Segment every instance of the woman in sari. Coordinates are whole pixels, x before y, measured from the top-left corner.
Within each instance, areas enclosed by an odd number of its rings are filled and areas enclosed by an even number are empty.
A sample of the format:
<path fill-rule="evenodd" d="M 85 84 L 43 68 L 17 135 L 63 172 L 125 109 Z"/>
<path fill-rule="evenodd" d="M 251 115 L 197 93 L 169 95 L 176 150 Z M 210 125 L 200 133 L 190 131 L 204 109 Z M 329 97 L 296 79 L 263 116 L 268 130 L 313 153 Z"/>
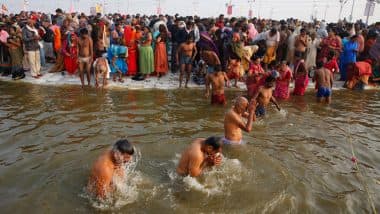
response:
<path fill-rule="evenodd" d="M 128 48 L 128 56 L 127 60 L 128 68 L 128 75 L 130 76 L 135 76 L 138 70 L 137 65 L 137 59 L 138 51 L 137 53 L 138 48 L 136 40 L 136 30 L 132 28 L 132 26 L 131 25 L 127 25 L 124 30 L 124 37 L 125 43 Z"/>
<path fill-rule="evenodd" d="M 280 66 L 279 70 L 278 70 L 280 75 L 277 79 L 276 81 L 276 85 L 274 93 L 274 97 L 280 99 L 288 99 L 290 95 L 289 91 L 289 87 L 292 76 L 291 71 L 287 64 L 286 65 L 286 61 L 283 61 Z"/>
<path fill-rule="evenodd" d="M 295 85 L 293 93 L 295 95 L 302 96 L 304 95 L 308 85 L 309 81 L 307 69 L 303 59 L 301 59 L 301 56 L 295 55 L 296 59 L 294 74 L 295 80 Z"/>
<path fill-rule="evenodd" d="M 233 35 L 230 52 L 229 56 L 228 67 L 228 77 L 230 80 L 235 79 L 234 87 L 238 88 L 237 83 L 241 76 L 241 71 L 242 67 L 241 66 L 241 62 L 243 55 L 244 50 L 243 49 L 243 45 L 240 39 L 240 35 L 238 33 L 234 33 Z"/>
<path fill-rule="evenodd" d="M 143 29 L 143 35 L 140 42 L 139 55 L 139 69 L 140 73 L 144 76 L 144 78 L 148 77 L 154 70 L 154 57 L 153 50 L 151 45 L 152 41 L 152 35 L 150 31 L 149 27 L 145 26 Z"/>
<path fill-rule="evenodd" d="M 323 59 L 327 58 L 330 50 L 332 50 L 336 52 L 336 56 L 339 58 L 340 53 L 342 49 L 342 45 L 340 39 L 337 37 L 335 29 L 331 29 L 328 34 L 328 37 L 323 39 L 320 45 L 321 46 L 321 50 L 318 59 L 319 61 L 323 61 Z"/>
<path fill-rule="evenodd" d="M 168 59 L 166 45 L 168 38 L 168 33 L 166 29 L 165 25 L 161 24 L 159 27 L 159 34 L 156 39 L 155 42 L 155 46 L 154 65 L 155 71 L 158 75 L 158 77 L 160 77 L 168 72 Z"/>
<path fill-rule="evenodd" d="M 62 53 L 64 57 L 64 61 L 65 69 L 70 75 L 74 75 L 78 68 L 78 53 L 77 38 L 75 34 L 71 32 L 70 31 L 67 35 L 67 37 L 63 44 Z"/>

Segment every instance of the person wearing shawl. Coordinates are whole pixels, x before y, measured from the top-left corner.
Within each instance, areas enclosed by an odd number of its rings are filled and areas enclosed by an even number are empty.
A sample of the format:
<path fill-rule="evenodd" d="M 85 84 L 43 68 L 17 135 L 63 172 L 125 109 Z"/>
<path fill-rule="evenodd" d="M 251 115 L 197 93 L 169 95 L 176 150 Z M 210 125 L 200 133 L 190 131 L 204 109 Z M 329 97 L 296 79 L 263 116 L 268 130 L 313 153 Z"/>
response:
<path fill-rule="evenodd" d="M 124 37 L 125 43 L 128 49 L 128 56 L 127 60 L 128 68 L 128 75 L 130 76 L 135 76 L 138 70 L 137 65 L 137 59 L 138 51 L 137 53 L 138 48 L 136 38 L 136 31 L 131 25 L 127 25 L 124 30 Z"/>
<path fill-rule="evenodd" d="M 64 57 L 64 61 L 65 69 L 70 75 L 74 75 L 78 68 L 78 52 L 77 37 L 75 33 L 74 34 L 72 29 L 68 32 L 66 36 L 66 40 L 64 41 L 62 49 L 62 53 Z"/>
<path fill-rule="evenodd" d="M 144 77 L 145 78 L 149 75 L 154 71 L 154 55 L 153 50 L 151 45 L 152 41 L 152 35 L 149 28 L 145 26 L 143 29 L 143 35 L 140 42 L 139 55 L 139 70 L 140 72 Z"/>
<path fill-rule="evenodd" d="M 238 33 L 234 33 L 230 47 L 231 47 L 228 64 L 228 77 L 230 80 L 235 79 L 234 87 L 238 88 L 237 83 L 237 82 L 240 78 L 241 71 L 241 62 L 243 55 L 244 50 L 243 49 L 243 45 L 241 41 L 240 42 L 240 37 Z"/>
<path fill-rule="evenodd" d="M 253 23 L 249 23 L 248 26 L 248 41 L 249 43 L 253 41 L 258 34 L 258 31 L 256 29 L 254 24 Z"/>
<path fill-rule="evenodd" d="M 155 48 L 154 63 L 155 71 L 158 75 L 158 77 L 160 77 L 168 72 L 169 68 L 168 67 L 168 59 L 166 46 L 168 38 L 168 32 L 165 25 L 161 24 L 159 27 L 159 33 L 155 41 Z"/>
<path fill-rule="evenodd" d="M 212 39 L 207 32 L 208 31 L 204 31 L 200 32 L 200 40 L 197 44 L 198 49 L 210 50 L 214 51 L 218 56 L 219 54 L 219 52 L 217 47 Z"/>

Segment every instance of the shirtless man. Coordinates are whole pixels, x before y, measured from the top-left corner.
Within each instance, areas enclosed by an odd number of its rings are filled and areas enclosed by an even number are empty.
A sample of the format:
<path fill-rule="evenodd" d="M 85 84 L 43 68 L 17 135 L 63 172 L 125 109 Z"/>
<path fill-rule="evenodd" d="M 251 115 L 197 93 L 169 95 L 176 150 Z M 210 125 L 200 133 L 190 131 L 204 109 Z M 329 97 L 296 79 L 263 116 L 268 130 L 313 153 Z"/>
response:
<path fill-rule="evenodd" d="M 206 63 L 208 67 L 208 73 L 211 73 L 215 71 L 216 66 L 221 65 L 221 63 L 218 56 L 214 51 L 206 50 L 201 50 L 200 53 L 201 59 L 203 59 Z"/>
<path fill-rule="evenodd" d="M 233 107 L 226 113 L 224 121 L 224 125 L 225 135 L 223 139 L 223 143 L 227 145 L 239 145 L 243 144 L 242 135 L 242 130 L 249 132 L 252 130 L 252 124 L 255 119 L 256 102 L 252 99 L 250 103 L 246 98 L 242 97 L 238 97 Z M 243 122 L 243 117 L 247 118 L 247 122 Z"/>
<path fill-rule="evenodd" d="M 297 36 L 295 42 L 295 51 L 300 53 L 301 54 L 301 58 L 305 60 L 306 59 L 306 55 L 307 43 L 308 37 L 306 33 L 306 28 L 305 30 L 304 28 L 300 30 L 300 35 Z"/>
<path fill-rule="evenodd" d="M 315 72 L 313 79 L 316 83 L 317 92 L 316 97 L 317 95 L 317 102 L 322 102 L 324 98 L 326 103 L 329 104 L 331 103 L 332 88 L 333 82 L 333 73 L 328 69 L 323 67 L 323 62 L 317 62 L 317 69 Z"/>
<path fill-rule="evenodd" d="M 92 40 L 89 36 L 88 33 L 88 29 L 84 28 L 80 30 L 80 37 L 78 41 L 78 59 L 80 76 L 82 88 L 84 87 L 84 73 L 86 70 L 88 85 L 90 85 L 90 73 L 91 65 L 93 58 L 93 44 Z"/>
<path fill-rule="evenodd" d="M 95 78 L 95 87 L 98 88 L 99 86 L 99 77 L 103 77 L 102 78 L 103 81 L 102 88 L 106 87 L 108 83 L 107 80 L 107 76 L 109 72 L 107 64 L 108 64 L 108 62 L 106 56 L 101 57 L 97 58 L 94 64 Z"/>
<path fill-rule="evenodd" d="M 276 100 L 273 96 L 273 90 L 275 79 L 273 76 L 268 76 L 265 80 L 265 84 L 258 89 L 258 90 L 252 99 L 257 100 L 257 106 L 256 111 L 255 113 L 257 117 L 264 116 L 266 113 L 266 108 L 267 106 L 271 101 L 276 107 L 280 112 L 281 109 L 278 104 Z"/>
<path fill-rule="evenodd" d="M 196 45 L 195 44 L 192 37 L 188 36 L 186 42 L 181 44 L 178 49 L 176 55 L 176 61 L 180 63 L 180 74 L 179 81 L 180 81 L 179 85 L 180 89 L 182 86 L 183 76 L 186 71 L 186 77 L 185 88 L 187 88 L 188 82 L 189 81 L 192 68 L 192 63 L 197 53 Z M 179 61 L 179 57 L 180 55 L 180 59 Z"/>
<path fill-rule="evenodd" d="M 224 93 L 224 88 L 226 81 L 228 86 L 230 85 L 229 80 L 227 76 L 224 72 L 221 71 L 221 66 L 219 65 L 215 67 L 216 72 L 211 73 L 207 74 L 206 79 L 206 92 L 205 97 L 208 98 L 210 94 L 210 84 L 211 86 L 212 95 L 211 100 L 211 104 L 222 105 L 226 105 L 226 101 Z"/>
<path fill-rule="evenodd" d="M 222 158 L 221 152 L 222 148 L 221 149 L 222 143 L 221 138 L 215 137 L 210 137 L 206 139 L 201 138 L 194 140 L 192 144 L 187 148 L 186 148 L 182 154 L 178 165 L 176 170 L 179 175 L 184 176 L 198 177 L 208 167 L 217 166 L 221 164 Z"/>
<path fill-rule="evenodd" d="M 124 171 L 123 165 L 129 161 L 130 161 L 134 152 L 134 148 L 131 143 L 129 143 L 127 139 L 123 139 L 116 142 L 111 150 L 109 150 L 104 153 L 96 160 L 94 166 L 93 164 L 91 175 L 87 186 L 90 193 L 94 194 L 97 198 L 101 199 L 105 199 L 107 196 L 114 188 L 112 182 L 114 176 L 122 176 Z"/>

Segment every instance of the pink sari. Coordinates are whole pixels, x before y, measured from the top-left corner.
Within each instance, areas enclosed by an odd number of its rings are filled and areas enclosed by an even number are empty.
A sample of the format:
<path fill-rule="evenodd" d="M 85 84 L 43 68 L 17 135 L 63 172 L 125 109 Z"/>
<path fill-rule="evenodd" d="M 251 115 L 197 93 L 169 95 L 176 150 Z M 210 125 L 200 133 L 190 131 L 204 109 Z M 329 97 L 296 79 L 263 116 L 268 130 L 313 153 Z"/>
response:
<path fill-rule="evenodd" d="M 308 85 L 309 81 L 308 74 L 306 69 L 305 64 L 303 60 L 301 60 L 296 67 L 295 72 L 295 87 L 293 93 L 295 95 L 302 96 L 304 95 Z M 300 69 L 304 69 L 304 72 L 299 72 Z"/>
<path fill-rule="evenodd" d="M 276 83 L 276 87 L 274 93 L 274 97 L 281 99 L 288 99 L 290 95 L 289 88 L 290 80 L 292 76 L 291 72 L 288 67 L 285 71 L 281 72 L 280 71 L 280 76 L 277 80 Z"/>

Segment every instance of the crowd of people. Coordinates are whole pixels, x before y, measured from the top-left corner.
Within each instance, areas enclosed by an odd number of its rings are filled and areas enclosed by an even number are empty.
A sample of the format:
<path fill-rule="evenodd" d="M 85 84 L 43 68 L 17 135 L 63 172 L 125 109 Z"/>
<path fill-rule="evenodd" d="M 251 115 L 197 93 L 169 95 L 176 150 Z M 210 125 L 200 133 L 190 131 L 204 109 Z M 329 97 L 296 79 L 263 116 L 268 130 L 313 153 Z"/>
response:
<path fill-rule="evenodd" d="M 221 164 L 221 145 L 239 145 L 243 143 L 242 131 L 250 132 L 255 118 L 265 115 L 267 104 L 272 103 L 280 110 L 277 99 L 287 99 L 292 95 L 303 96 L 311 79 L 315 84 L 317 101 L 331 102 L 333 81 L 338 79 L 345 82 L 346 87 L 352 89 L 380 81 L 380 21 L 368 27 L 360 20 L 355 23 L 350 23 L 345 20 L 328 24 L 322 21 L 305 22 L 293 19 L 279 21 L 253 18 L 227 18 L 221 15 L 217 18 L 186 17 L 163 15 L 156 16 L 112 14 L 104 15 L 66 14 L 58 8 L 55 15 L 36 12 L 22 12 L 18 14 L 1 15 L 0 24 L 0 70 L 3 75 L 12 75 L 13 79 L 25 78 L 25 72 L 30 72 L 31 76 L 37 79 L 44 75 L 43 70 L 79 76 L 83 87 L 92 83 L 91 78 L 95 79 L 95 87 L 106 86 L 109 79 L 120 82 L 128 78 L 138 81 L 154 76 L 161 78 L 170 72 L 175 73 L 179 71 L 179 87 L 187 87 L 190 80 L 206 87 L 206 97 L 211 96 L 211 103 L 225 105 L 224 87 L 232 85 L 238 88 L 238 82 L 245 82 L 247 89 L 247 97 L 238 97 L 224 119 L 224 138 L 211 137 L 206 139 L 197 139 L 184 151 L 178 165 L 177 172 L 181 175 L 199 176 L 206 167 Z M 113 175 L 119 173 L 120 166 L 129 161 L 134 153 L 134 147 L 126 139 L 116 142 L 114 147 L 102 155 L 94 165 L 88 188 L 97 195 L 103 197 L 109 190 Z M 290 91 L 290 83 L 294 81 L 294 91 Z"/>
<path fill-rule="evenodd" d="M 24 78 L 24 71 L 30 71 L 32 78 L 39 78 L 44 74 L 40 70 L 47 69 L 51 72 L 65 72 L 70 75 L 79 74 L 83 88 L 86 76 L 88 86 L 94 76 L 96 86 L 100 85 L 100 77 L 104 87 L 109 79 L 121 82 L 128 76 L 137 81 L 153 76 L 162 77 L 170 71 L 174 73 L 180 70 L 179 87 L 184 82 L 186 88 L 190 80 L 202 85 L 206 83 L 207 75 L 219 70 L 223 71 L 236 88 L 239 81 L 246 82 L 248 94 L 251 98 L 263 84 L 268 73 L 276 71 L 275 79 L 276 85 L 274 96 L 281 99 L 286 99 L 290 96 L 289 85 L 292 80 L 295 86 L 293 94 L 304 95 L 309 80 L 315 72 L 318 63 L 322 63 L 322 67 L 328 69 L 336 80 L 346 81 L 346 88 L 356 88 L 380 80 L 379 63 L 380 57 L 380 21 L 368 27 L 363 22 L 349 23 L 344 20 L 328 24 L 323 21 L 304 22 L 294 19 L 290 19 L 278 21 L 265 19 L 227 18 L 221 15 L 217 18 L 186 17 L 163 15 L 156 16 L 112 14 L 104 15 L 99 14 L 90 16 L 74 13 L 65 13 L 59 8 L 54 15 L 37 12 L 21 12 L 17 14 L 1 15 L 0 26 L 0 69 L 4 75 L 12 75 L 14 79 Z M 48 68 L 46 63 L 55 64 Z"/>

